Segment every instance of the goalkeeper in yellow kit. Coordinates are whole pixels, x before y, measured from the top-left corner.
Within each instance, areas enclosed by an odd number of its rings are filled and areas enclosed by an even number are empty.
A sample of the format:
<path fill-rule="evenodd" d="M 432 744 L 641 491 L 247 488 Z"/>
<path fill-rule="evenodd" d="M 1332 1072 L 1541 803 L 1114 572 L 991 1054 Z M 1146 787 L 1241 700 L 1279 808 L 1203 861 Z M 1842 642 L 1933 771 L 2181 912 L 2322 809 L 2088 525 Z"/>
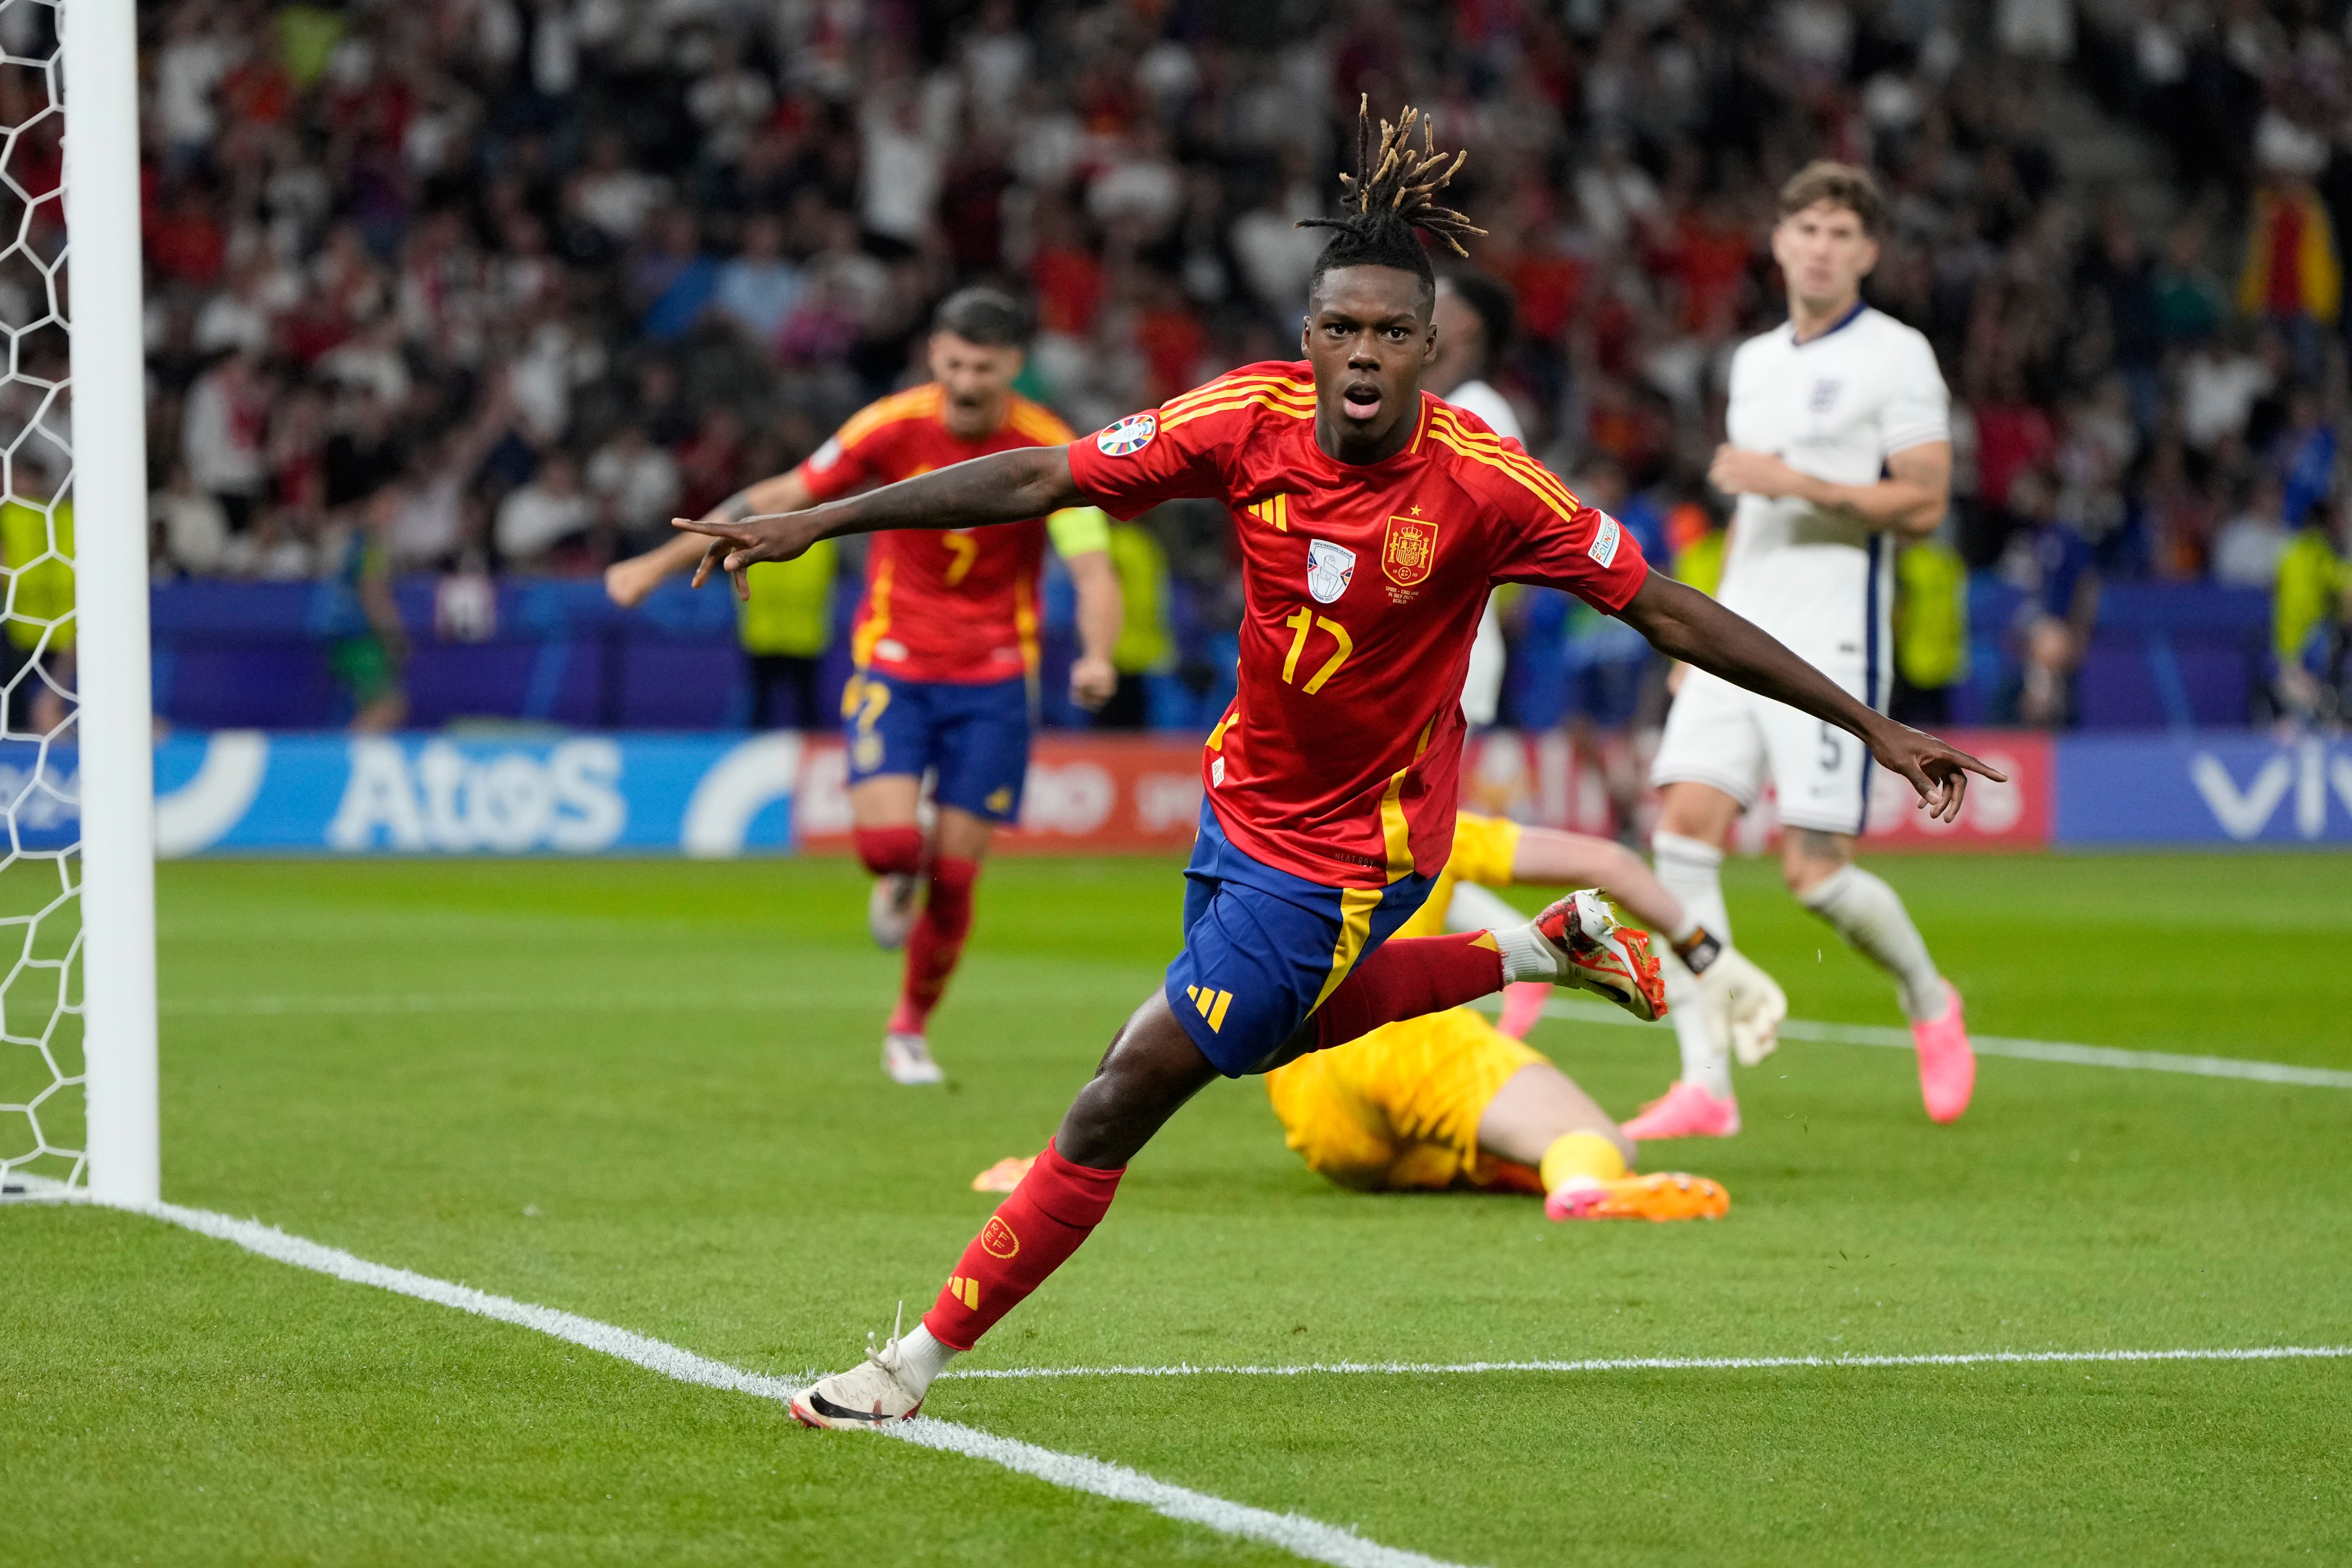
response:
<path fill-rule="evenodd" d="M 1720 1217 L 1729 1198 L 1718 1183 L 1677 1173 L 1632 1174 L 1634 1143 L 1569 1077 L 1519 1038 L 1542 1014 L 1548 985 L 1533 983 L 1508 986 L 1499 1026 L 1465 1006 L 1391 1024 L 1339 1047 L 1306 1055 L 1263 1076 L 1290 1146 L 1315 1171 L 1339 1184 L 1363 1191 L 1442 1190 L 1454 1186 L 1541 1194 L 1551 1219 Z M 1767 973 L 1696 923 L 1635 854 L 1606 840 L 1458 813 L 1452 854 L 1425 902 L 1398 933 L 1408 936 L 1486 928 L 1520 918 L 1487 889 L 1520 883 L 1600 887 L 1669 942 L 1698 978 L 1708 1023 L 1743 1062 L 1752 1065 L 1773 1048 L 1786 998 Z M 973 1180 L 976 1191 L 1012 1191 L 1032 1162 L 1008 1158 Z"/>
<path fill-rule="evenodd" d="M 1729 1201 L 1717 1183 L 1677 1173 L 1630 1174 L 1634 1144 L 1572 1080 L 1518 1038 L 1541 1014 L 1544 985 L 1510 987 L 1500 1027 L 1464 1007 L 1391 1024 L 1345 1045 L 1303 1057 L 1265 1075 L 1267 1091 L 1292 1148 L 1314 1170 L 1340 1185 L 1364 1190 L 1426 1190 L 1462 1186 L 1545 1194 L 1550 1218 L 1677 1218 L 1720 1216 Z M 1701 978 L 1701 1006 L 1743 1060 L 1761 1059 L 1787 1007 L 1779 988 L 1760 969 L 1696 925 L 1637 856 L 1611 842 L 1460 813 L 1451 857 L 1426 902 L 1399 935 L 1486 927 L 1500 900 L 1485 889 L 1523 882 L 1601 888 L 1671 944 Z"/>

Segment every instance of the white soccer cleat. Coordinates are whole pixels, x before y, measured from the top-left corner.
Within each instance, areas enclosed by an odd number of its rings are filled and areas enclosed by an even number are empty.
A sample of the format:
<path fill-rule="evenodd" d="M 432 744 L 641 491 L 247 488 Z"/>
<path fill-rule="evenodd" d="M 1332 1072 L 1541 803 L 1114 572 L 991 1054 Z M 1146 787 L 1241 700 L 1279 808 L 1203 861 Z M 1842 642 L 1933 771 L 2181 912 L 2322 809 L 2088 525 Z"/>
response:
<path fill-rule="evenodd" d="M 1769 974 L 1736 949 L 1725 945 L 1696 980 L 1704 1004 L 1719 1040 L 1727 1043 L 1740 1065 L 1752 1068 L 1759 1064 L 1777 1048 L 1777 1029 L 1789 1014 L 1786 994 Z"/>
<path fill-rule="evenodd" d="M 869 1348 L 864 1363 L 843 1373 L 824 1377 L 790 1401 L 792 1416 L 806 1426 L 833 1429 L 867 1429 L 915 1415 L 925 1395 L 910 1387 L 903 1376 L 898 1337 L 896 1333 L 877 1350 L 869 1332 Z"/>
<path fill-rule="evenodd" d="M 903 948 L 915 921 L 919 878 L 909 873 L 889 873 L 877 878 L 869 896 L 868 918 L 870 933 L 877 947 L 887 952 Z"/>
<path fill-rule="evenodd" d="M 883 1064 L 886 1070 L 896 1082 L 904 1085 L 937 1084 L 944 1081 L 944 1073 L 929 1051 L 926 1037 L 921 1034 L 887 1033 L 883 1047 Z"/>
<path fill-rule="evenodd" d="M 1528 928 L 1556 961 L 1556 983 L 1592 991 L 1614 1002 L 1644 1021 L 1653 1021 L 1667 1012 L 1659 962 L 1649 951 L 1647 932 L 1620 925 L 1598 890 L 1579 890 L 1544 909 Z"/>

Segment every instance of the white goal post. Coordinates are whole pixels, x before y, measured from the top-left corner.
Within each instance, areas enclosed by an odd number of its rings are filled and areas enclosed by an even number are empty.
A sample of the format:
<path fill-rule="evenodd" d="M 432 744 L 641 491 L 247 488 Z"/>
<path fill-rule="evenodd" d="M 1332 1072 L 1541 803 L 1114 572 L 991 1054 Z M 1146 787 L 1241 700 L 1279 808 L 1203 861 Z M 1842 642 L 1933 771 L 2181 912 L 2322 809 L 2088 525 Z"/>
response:
<path fill-rule="evenodd" d="M 136 0 L 0 0 L 0 549 L 6 679 L 0 686 L 0 1193 L 141 1205 L 160 1201 L 148 546 Z"/>
<path fill-rule="evenodd" d="M 75 463 L 82 858 L 84 1027 L 89 1193 L 100 1202 L 135 1205 L 160 1202 L 153 846 L 153 778 L 149 622 L 145 395 L 135 0 L 66 0 L 61 9 L 68 117 L 66 173 L 74 428 L 89 460 Z"/>

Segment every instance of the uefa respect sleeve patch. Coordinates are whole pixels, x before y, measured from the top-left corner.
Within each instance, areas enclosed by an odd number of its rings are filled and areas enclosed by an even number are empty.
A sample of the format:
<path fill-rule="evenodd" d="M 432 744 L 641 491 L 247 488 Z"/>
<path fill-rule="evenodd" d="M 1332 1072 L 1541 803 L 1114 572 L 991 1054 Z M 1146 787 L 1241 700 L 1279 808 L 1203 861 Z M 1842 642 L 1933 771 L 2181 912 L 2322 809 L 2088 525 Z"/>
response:
<path fill-rule="evenodd" d="M 1144 448 L 1155 438 L 1157 432 L 1156 413 L 1145 412 L 1132 415 L 1102 430 L 1097 437 L 1097 449 L 1107 457 L 1129 457 Z"/>
<path fill-rule="evenodd" d="M 1612 565 L 1622 536 L 1622 528 L 1614 518 L 1604 512 L 1596 512 L 1598 522 L 1594 536 L 1587 550 L 1588 556 L 1604 569 Z"/>

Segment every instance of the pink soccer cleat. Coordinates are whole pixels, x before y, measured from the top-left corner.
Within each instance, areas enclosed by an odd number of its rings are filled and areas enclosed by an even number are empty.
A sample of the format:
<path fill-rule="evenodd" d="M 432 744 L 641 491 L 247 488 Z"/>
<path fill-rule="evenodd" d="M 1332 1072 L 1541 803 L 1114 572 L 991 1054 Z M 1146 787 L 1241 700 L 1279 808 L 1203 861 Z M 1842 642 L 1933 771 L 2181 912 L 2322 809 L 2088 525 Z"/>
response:
<path fill-rule="evenodd" d="M 1946 983 L 1948 1004 L 1939 1017 L 1912 1023 L 1923 1101 L 1930 1120 L 1942 1125 L 1957 1121 L 1969 1106 L 1977 1065 L 1965 1028 L 1961 1001 L 1956 988 Z"/>
<path fill-rule="evenodd" d="M 1689 1137 L 1728 1137 L 1740 1131 L 1740 1121 L 1735 1098 L 1728 1096 L 1718 1099 L 1697 1084 L 1678 1079 L 1662 1098 L 1646 1104 L 1636 1117 L 1622 1124 L 1624 1134 L 1639 1142 Z"/>
<path fill-rule="evenodd" d="M 1543 1015 L 1551 986 L 1543 981 L 1512 983 L 1504 988 L 1502 1011 L 1496 1026 L 1499 1032 L 1517 1039 L 1523 1039 Z"/>

